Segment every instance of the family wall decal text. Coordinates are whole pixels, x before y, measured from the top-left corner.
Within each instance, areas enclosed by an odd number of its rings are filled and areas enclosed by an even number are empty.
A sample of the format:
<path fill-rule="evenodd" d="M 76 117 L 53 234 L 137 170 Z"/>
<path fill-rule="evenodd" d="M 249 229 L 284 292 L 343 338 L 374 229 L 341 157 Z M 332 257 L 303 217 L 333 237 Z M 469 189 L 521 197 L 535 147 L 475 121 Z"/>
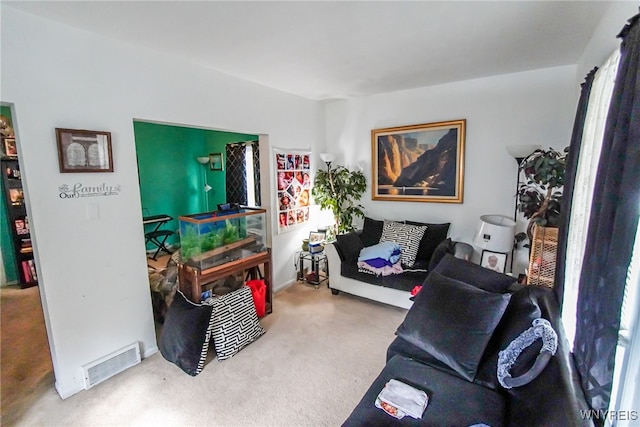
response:
<path fill-rule="evenodd" d="M 73 185 L 64 184 L 58 187 L 59 193 L 59 197 L 62 199 L 70 199 L 86 197 L 93 197 L 116 196 L 121 192 L 121 185 L 118 184 L 114 185 L 107 185 L 106 183 L 96 186 L 86 186 L 81 183 L 77 183 Z"/>

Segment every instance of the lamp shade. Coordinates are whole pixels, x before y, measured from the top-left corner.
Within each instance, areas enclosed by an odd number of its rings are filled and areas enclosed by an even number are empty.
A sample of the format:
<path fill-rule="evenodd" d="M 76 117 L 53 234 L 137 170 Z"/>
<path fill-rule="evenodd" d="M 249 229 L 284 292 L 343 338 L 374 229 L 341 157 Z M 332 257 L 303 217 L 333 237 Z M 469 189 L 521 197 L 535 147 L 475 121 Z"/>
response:
<path fill-rule="evenodd" d="M 197 161 L 201 164 L 207 164 L 209 161 L 209 157 L 207 156 L 199 156 L 201 157 L 197 157 Z"/>
<path fill-rule="evenodd" d="M 330 153 L 320 153 L 320 157 L 323 162 L 328 163 L 332 162 L 336 159 L 335 158 L 334 154 Z"/>
<path fill-rule="evenodd" d="M 541 145 L 532 145 L 534 144 L 525 145 L 519 144 L 521 145 L 510 145 L 506 147 L 508 154 L 515 158 L 519 164 L 523 159 L 527 157 L 535 151 L 542 148 Z"/>
<path fill-rule="evenodd" d="M 514 245 L 515 228 L 516 224 L 512 219 L 499 215 L 484 215 L 480 217 L 480 223 L 474 239 L 474 244 L 480 248 L 498 252 L 506 253 L 512 250 Z"/>

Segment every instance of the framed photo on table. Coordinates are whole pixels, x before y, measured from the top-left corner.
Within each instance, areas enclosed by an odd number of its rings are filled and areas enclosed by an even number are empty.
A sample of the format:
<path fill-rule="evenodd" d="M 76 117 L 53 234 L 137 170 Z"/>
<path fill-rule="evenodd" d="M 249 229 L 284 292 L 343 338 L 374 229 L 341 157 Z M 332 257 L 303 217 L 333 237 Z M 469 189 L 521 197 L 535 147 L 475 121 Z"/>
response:
<path fill-rule="evenodd" d="M 463 203 L 463 195 L 465 139 L 466 119 L 371 130 L 372 156 L 372 200 L 454 203 Z"/>
<path fill-rule="evenodd" d="M 507 260 L 507 253 L 494 252 L 489 250 L 483 250 L 482 252 L 480 265 L 485 268 L 504 274 L 505 272 Z"/>
<path fill-rule="evenodd" d="M 56 133 L 60 172 L 65 173 L 94 172 L 114 172 L 112 153 L 111 138 L 111 132 L 67 129 L 56 128 Z"/>
<path fill-rule="evenodd" d="M 315 231 L 311 231 L 309 237 L 309 243 L 323 243 L 326 237 L 326 233 L 325 232 Z"/>

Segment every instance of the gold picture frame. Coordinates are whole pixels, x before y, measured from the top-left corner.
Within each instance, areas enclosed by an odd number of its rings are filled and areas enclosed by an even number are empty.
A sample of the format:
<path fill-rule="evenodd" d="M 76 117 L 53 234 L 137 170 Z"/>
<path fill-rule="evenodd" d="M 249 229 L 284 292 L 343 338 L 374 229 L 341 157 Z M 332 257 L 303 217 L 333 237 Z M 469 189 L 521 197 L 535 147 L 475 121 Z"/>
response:
<path fill-rule="evenodd" d="M 393 201 L 452 203 L 463 203 L 463 196 L 466 119 L 457 120 L 371 130 L 372 158 L 372 200 Z"/>

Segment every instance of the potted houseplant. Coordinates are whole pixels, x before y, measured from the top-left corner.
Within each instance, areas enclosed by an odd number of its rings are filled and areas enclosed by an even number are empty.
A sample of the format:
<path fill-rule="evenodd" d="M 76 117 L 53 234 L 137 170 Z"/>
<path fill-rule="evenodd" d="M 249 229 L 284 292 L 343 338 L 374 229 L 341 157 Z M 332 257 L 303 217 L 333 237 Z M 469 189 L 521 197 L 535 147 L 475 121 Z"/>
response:
<path fill-rule="evenodd" d="M 560 221 L 562 189 L 565 180 L 566 158 L 568 151 L 568 146 L 561 153 L 551 148 L 547 150 L 538 149 L 523 160 L 520 166 L 525 176 L 525 182 L 518 187 L 518 208 L 529 221 L 526 234 L 531 243 L 534 225 L 553 227 L 558 227 Z M 525 236 L 520 236 L 521 241 Z"/>
<path fill-rule="evenodd" d="M 334 215 L 337 233 L 340 234 L 354 230 L 353 222 L 355 216 L 364 218 L 363 207 L 356 202 L 360 199 L 366 188 L 366 180 L 364 174 L 359 171 L 351 171 L 343 166 L 337 166 L 333 168 L 328 163 L 327 170 L 319 170 L 316 174 L 312 191 L 314 199 L 322 209 L 329 209 Z"/>

